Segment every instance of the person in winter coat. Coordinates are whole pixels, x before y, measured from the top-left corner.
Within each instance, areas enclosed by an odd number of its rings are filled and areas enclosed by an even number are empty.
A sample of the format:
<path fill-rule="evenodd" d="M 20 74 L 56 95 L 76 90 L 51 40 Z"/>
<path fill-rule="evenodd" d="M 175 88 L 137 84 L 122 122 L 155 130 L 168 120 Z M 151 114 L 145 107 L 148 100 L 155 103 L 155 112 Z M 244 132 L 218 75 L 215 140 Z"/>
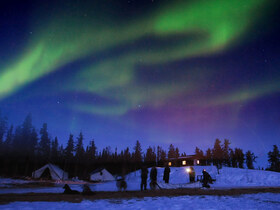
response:
<path fill-rule="evenodd" d="M 157 170 L 155 166 L 153 166 L 150 172 L 150 181 L 151 179 L 150 185 L 151 189 L 155 189 L 157 184 Z"/>
<path fill-rule="evenodd" d="M 169 179 L 170 169 L 168 165 L 167 165 L 164 170 L 164 174 L 163 179 L 165 182 L 165 183 L 169 183 Z"/>
<path fill-rule="evenodd" d="M 145 191 L 147 188 L 147 181 L 148 171 L 146 167 L 144 165 L 141 169 L 141 191 L 143 191 L 143 187 Z"/>
<path fill-rule="evenodd" d="M 189 176 L 190 183 L 196 182 L 195 181 L 195 171 L 193 167 L 190 167 Z"/>
<path fill-rule="evenodd" d="M 209 182 L 210 183 L 212 183 L 212 179 L 209 173 L 204 169 L 202 172 L 203 173 L 202 186 L 203 187 L 210 188 Z"/>

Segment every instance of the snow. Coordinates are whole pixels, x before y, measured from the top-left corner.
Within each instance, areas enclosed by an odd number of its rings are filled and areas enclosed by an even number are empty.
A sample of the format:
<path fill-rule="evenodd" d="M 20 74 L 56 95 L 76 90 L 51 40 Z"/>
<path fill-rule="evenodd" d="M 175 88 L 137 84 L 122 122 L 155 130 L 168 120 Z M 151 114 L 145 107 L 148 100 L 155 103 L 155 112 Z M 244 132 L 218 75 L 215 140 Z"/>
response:
<path fill-rule="evenodd" d="M 250 187 L 280 187 L 280 173 L 268 171 L 244 169 L 224 167 L 221 170 L 220 168 L 219 175 L 216 167 L 212 166 L 193 166 L 197 178 L 197 175 L 202 175 L 202 170 L 206 169 L 212 177 L 216 179 L 214 183 L 211 187 L 215 189 L 231 188 Z M 189 167 L 171 167 L 170 178 L 169 184 L 165 184 L 163 181 L 163 176 L 164 168 L 157 167 L 158 175 L 158 181 L 159 185 L 163 188 L 171 189 L 182 188 L 197 188 L 201 187 L 201 183 L 197 182 L 190 184 L 189 181 L 189 176 L 186 170 Z M 57 182 L 54 187 L 38 187 L 34 188 L 14 187 L 1 187 L 2 185 L 6 185 L 10 183 L 17 183 L 21 184 L 30 181 L 20 180 L 4 179 L 0 179 L 0 194 L 11 193 L 26 193 L 30 192 L 39 193 L 61 193 L 65 190 L 62 188 L 64 184 L 62 181 L 61 183 Z M 128 174 L 126 177 L 127 187 L 128 191 L 136 190 L 140 190 L 141 176 L 140 170 Z M 94 191 L 117 191 L 116 182 L 114 181 L 99 183 L 89 184 L 91 189 Z M 75 190 L 82 191 L 82 184 L 69 184 L 70 188 Z M 147 187 L 149 188 L 149 184 Z"/>
<path fill-rule="evenodd" d="M 19 184 L 30 183 L 31 181 L 19 179 L 3 178 L 0 177 L 0 187 L 11 187 L 16 184 Z"/>
<path fill-rule="evenodd" d="M 58 202 L 15 202 L 3 205 L 0 206 L 0 208 L 5 210 L 12 209 L 30 210 L 35 209 L 47 209 L 45 210 L 54 209 L 69 209 L 67 210 L 76 209 L 121 209 L 126 210 L 131 209 L 135 210 L 140 209 L 206 209 L 271 209 L 275 210 L 280 209 L 280 194 L 266 193 L 261 193 L 259 194 L 254 194 L 235 196 L 189 196 L 167 197 L 150 197 L 139 199 L 140 198 L 128 199 L 108 199 L 92 201 L 85 200 L 80 203 Z"/>

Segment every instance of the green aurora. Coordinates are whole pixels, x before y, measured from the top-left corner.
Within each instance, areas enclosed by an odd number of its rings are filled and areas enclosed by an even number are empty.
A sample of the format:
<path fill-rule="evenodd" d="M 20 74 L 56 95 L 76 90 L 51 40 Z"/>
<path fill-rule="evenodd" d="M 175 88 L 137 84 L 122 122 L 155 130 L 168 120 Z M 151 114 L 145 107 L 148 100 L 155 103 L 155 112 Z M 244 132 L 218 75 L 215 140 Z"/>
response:
<path fill-rule="evenodd" d="M 145 84 L 137 83 L 136 69 L 143 66 L 159 65 L 185 59 L 214 55 L 231 49 L 240 43 L 246 41 L 246 37 L 254 26 L 266 13 L 270 5 L 264 0 L 249 0 L 245 1 L 239 0 L 226 1 L 222 0 L 199 0 L 195 1 L 182 1 L 178 3 L 169 3 L 150 11 L 144 16 L 136 16 L 125 22 L 111 19 L 106 23 L 102 22 L 102 15 L 95 15 L 94 10 L 87 14 L 82 10 L 74 15 L 66 9 L 59 12 L 53 17 L 31 30 L 34 34 L 28 42 L 26 47 L 16 58 L 1 66 L 0 79 L 0 100 L 13 94 L 35 81 L 40 79 L 49 74 L 59 70 L 64 66 L 91 56 L 96 56 L 123 46 L 133 46 L 133 43 L 142 43 L 144 39 L 157 40 L 158 44 L 153 44 L 130 49 L 125 48 L 121 53 L 95 61 L 80 70 L 69 80 L 63 82 L 63 88 L 55 91 L 66 93 L 75 91 L 98 95 L 116 101 L 116 105 L 101 106 L 91 103 L 77 102 L 66 106 L 83 112 L 104 115 L 122 115 L 131 110 L 136 109 L 139 104 L 154 107 L 161 106 L 169 99 L 178 95 L 190 93 L 201 88 L 201 84 L 207 83 L 209 77 L 217 71 L 213 69 L 207 69 L 202 76 L 197 69 L 189 69 L 188 75 L 175 83 L 169 82 L 158 84 Z M 207 103 L 212 106 L 249 100 L 259 96 L 279 90 L 279 85 L 275 82 L 265 89 L 261 88 L 266 84 L 255 82 L 255 88 L 237 88 L 228 92 L 226 97 L 218 96 L 210 101 L 206 98 L 189 101 L 187 104 L 201 106 Z"/>

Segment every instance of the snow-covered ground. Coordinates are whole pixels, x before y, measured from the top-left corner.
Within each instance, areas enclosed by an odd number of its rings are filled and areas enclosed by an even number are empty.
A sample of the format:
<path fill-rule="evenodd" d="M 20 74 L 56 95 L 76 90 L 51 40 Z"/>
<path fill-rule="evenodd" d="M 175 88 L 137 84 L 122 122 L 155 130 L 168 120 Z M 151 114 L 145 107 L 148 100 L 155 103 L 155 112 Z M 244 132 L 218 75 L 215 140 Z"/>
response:
<path fill-rule="evenodd" d="M 19 179 L 4 178 L 0 178 L 0 187 L 10 187 L 14 185 L 15 184 L 21 184 L 28 183 L 31 181 Z"/>
<path fill-rule="evenodd" d="M 216 189 L 229 188 L 252 187 L 280 187 L 280 173 L 268 171 L 256 170 L 234 168 L 224 167 L 221 170 L 220 168 L 219 175 L 216 167 L 211 166 L 194 166 L 194 168 L 196 175 L 202 175 L 202 170 L 205 169 L 209 172 L 212 177 L 216 179 L 214 183 L 211 187 Z M 170 178 L 170 183 L 166 185 L 163 181 L 163 174 L 164 168 L 157 168 L 158 174 L 158 182 L 161 187 L 169 189 L 184 188 L 196 188 L 201 187 L 201 183 L 197 182 L 189 185 L 189 176 L 186 170 L 189 167 L 171 167 Z M 32 192 L 37 193 L 41 192 L 52 193 L 63 193 L 63 183 L 58 183 L 53 187 L 24 188 L 16 188 L 12 187 L 6 188 L 0 187 L 0 193 L 25 193 Z M 127 191 L 135 190 L 139 190 L 141 181 L 141 174 L 140 170 L 126 175 L 127 187 Z M 90 184 L 91 189 L 94 191 L 117 191 L 116 182 L 112 181 L 110 182 L 101 183 L 95 184 Z M 70 184 L 70 188 L 80 191 L 82 190 L 82 184 Z M 7 179 L 0 179 L 0 184 L 5 182 L 7 186 L 10 181 L 16 184 L 17 180 Z M 20 180 L 17 182 L 22 183 Z"/>
<path fill-rule="evenodd" d="M 28 210 L 37 209 L 45 209 L 47 210 L 52 209 L 54 210 L 59 209 L 65 209 L 69 210 L 74 209 L 123 209 L 121 210 L 131 209 L 135 210 L 140 209 L 166 209 L 170 210 L 181 209 L 228 209 L 262 209 L 260 210 L 267 209 L 265 210 L 271 209 L 275 210 L 280 209 L 280 194 L 266 193 L 259 194 L 255 194 L 235 196 L 190 196 L 168 197 L 153 197 L 138 199 L 121 199 L 101 200 L 91 201 L 85 200 L 80 203 L 56 202 L 15 202 L 0 206 L 0 208 L 5 210 L 12 209 Z"/>

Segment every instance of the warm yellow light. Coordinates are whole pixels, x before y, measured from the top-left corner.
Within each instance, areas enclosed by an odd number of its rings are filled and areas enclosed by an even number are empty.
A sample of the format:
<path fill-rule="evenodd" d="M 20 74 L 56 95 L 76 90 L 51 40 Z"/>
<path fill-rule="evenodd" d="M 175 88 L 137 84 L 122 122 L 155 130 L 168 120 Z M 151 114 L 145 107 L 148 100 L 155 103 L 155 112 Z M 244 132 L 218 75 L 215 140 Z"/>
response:
<path fill-rule="evenodd" d="M 167 164 L 170 166 L 173 164 L 170 162 Z"/>
<path fill-rule="evenodd" d="M 198 159 L 197 161 L 197 165 L 199 165 L 200 161 Z"/>
<path fill-rule="evenodd" d="M 191 169 L 190 168 L 186 168 L 186 172 L 189 173 L 191 172 Z"/>
<path fill-rule="evenodd" d="M 183 160 L 182 163 L 182 165 L 186 165 L 186 160 Z"/>

